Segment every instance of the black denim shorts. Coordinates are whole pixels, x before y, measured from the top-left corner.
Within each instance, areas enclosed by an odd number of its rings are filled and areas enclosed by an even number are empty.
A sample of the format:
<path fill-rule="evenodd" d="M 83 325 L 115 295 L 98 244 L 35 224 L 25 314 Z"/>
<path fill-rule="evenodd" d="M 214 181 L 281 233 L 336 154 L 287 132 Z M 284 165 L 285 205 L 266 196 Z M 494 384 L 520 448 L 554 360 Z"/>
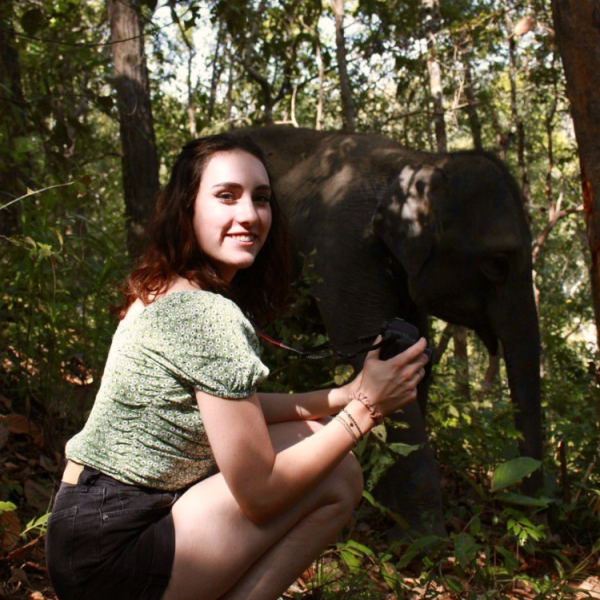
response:
<path fill-rule="evenodd" d="M 46 542 L 46 557 L 49 575 L 59 600 L 160 600 L 169 582 L 175 551 L 175 533 L 171 510 L 173 505 L 183 492 L 167 492 L 125 484 L 86 466 L 76 485 L 61 483 L 49 521 Z"/>

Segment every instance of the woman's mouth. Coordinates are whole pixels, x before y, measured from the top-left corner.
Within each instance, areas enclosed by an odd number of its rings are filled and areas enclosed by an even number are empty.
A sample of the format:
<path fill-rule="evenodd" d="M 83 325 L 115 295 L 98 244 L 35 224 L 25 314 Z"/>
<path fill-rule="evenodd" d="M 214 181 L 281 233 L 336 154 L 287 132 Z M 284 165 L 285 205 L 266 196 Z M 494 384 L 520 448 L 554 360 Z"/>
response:
<path fill-rule="evenodd" d="M 227 236 L 237 241 L 245 243 L 252 243 L 257 240 L 258 235 L 252 234 L 230 234 Z"/>

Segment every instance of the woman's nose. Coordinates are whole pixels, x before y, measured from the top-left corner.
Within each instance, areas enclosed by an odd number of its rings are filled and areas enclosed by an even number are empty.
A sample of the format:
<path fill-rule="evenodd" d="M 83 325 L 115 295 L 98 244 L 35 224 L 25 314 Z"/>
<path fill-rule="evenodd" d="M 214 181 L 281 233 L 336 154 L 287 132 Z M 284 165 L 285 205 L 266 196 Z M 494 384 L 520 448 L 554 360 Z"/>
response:
<path fill-rule="evenodd" d="M 251 198 L 242 198 L 238 203 L 238 207 L 237 218 L 240 223 L 247 223 L 252 224 L 258 221 L 258 217 L 257 212 L 254 203 Z"/>

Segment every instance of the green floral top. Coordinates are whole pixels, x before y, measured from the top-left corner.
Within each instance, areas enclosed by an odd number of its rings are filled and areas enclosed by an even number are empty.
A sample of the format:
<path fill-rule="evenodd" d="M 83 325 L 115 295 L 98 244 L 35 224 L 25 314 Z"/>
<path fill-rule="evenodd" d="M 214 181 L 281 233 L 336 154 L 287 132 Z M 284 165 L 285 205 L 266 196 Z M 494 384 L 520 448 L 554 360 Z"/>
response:
<path fill-rule="evenodd" d="M 88 420 L 83 430 L 69 441 L 66 448 L 67 459 L 93 467 L 123 482 L 165 490 L 180 489 L 211 474 L 216 466 L 195 398 L 195 389 L 226 399 L 244 398 L 253 394 L 258 383 L 268 375 L 268 370 L 258 358 L 258 342 L 252 327 L 235 303 L 217 294 L 201 291 L 180 291 L 164 296 L 146 307 L 142 312 L 120 323 L 113 339 L 99 392 Z"/>

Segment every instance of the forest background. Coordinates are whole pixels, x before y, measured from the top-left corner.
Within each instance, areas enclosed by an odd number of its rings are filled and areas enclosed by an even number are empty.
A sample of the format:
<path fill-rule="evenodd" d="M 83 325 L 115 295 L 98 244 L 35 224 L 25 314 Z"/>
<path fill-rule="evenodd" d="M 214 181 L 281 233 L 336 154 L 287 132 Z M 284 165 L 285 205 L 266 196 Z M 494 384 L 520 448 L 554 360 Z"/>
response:
<path fill-rule="evenodd" d="M 377 503 L 369 493 L 398 448 L 389 449 L 375 439 L 359 448 L 370 490 L 343 540 L 322 556 L 287 593 L 288 598 L 558 598 L 599 596 L 598 553 L 600 478 L 597 467 L 599 402 L 596 362 L 595 282 L 596 252 L 593 189 L 599 189 L 600 129 L 576 95 L 577 77 L 566 78 L 561 56 L 569 70 L 566 28 L 557 20 L 560 6 L 576 5 L 565 0 L 377 0 L 143 1 L 4 0 L 0 13 L 0 464 L 0 597 L 53 598 L 43 567 L 43 535 L 53 492 L 59 477 L 65 440 L 82 427 L 95 396 L 116 320 L 107 308 L 118 301 L 118 290 L 136 252 L 145 217 L 175 155 L 188 139 L 248 125 L 274 122 L 309 128 L 382 133 L 415 150 L 440 151 L 483 147 L 505 160 L 520 185 L 533 236 L 534 277 L 542 337 L 542 401 L 545 412 L 545 488 L 538 498 L 524 496 L 515 485 L 538 464 L 519 461 L 506 375 L 471 332 L 433 320 L 433 344 L 438 351 L 428 418 L 432 443 L 442 470 L 448 538 L 432 536 L 390 541 L 385 532 L 402 519 Z M 268 349 L 272 388 L 295 390 L 342 383 L 349 370 L 333 363 L 307 363 Z M 274 324 L 274 332 L 301 346 L 322 341 L 323 335 L 308 288 L 310 274 L 296 287 L 295 310 Z M 600 72 L 600 39 L 586 37 L 600 19 L 598 6 L 585 22 L 570 27 L 589 47 L 588 62 Z M 121 76 L 126 68 L 134 85 L 124 86 Z M 600 81 L 589 75 L 586 83 L 600 91 Z M 582 11 L 595 3 L 581 1 Z"/>

